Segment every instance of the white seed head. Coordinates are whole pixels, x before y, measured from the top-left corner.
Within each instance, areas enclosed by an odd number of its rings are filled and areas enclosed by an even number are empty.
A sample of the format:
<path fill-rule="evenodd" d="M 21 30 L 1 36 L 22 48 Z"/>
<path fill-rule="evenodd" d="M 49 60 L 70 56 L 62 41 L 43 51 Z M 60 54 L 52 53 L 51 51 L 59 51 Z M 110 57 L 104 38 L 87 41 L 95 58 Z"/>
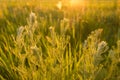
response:
<path fill-rule="evenodd" d="M 105 41 L 101 41 L 98 45 L 98 47 L 97 52 L 100 53 L 100 54 L 105 52 L 108 48 L 107 43 Z"/>
<path fill-rule="evenodd" d="M 86 39 L 83 45 L 84 48 L 87 48 L 88 47 L 88 43 Z"/>
<path fill-rule="evenodd" d="M 21 35 L 23 33 L 24 29 L 24 27 L 22 26 L 18 28 L 17 31 L 17 36 Z"/>
<path fill-rule="evenodd" d="M 98 48 L 103 48 L 108 45 L 107 44 L 105 41 L 104 41 L 103 41 L 98 44 Z"/>
<path fill-rule="evenodd" d="M 97 29 L 99 30 L 95 30 L 95 31 L 91 33 L 95 39 L 98 39 L 100 36 L 103 30 L 104 29 Z"/>
<path fill-rule="evenodd" d="M 36 19 L 36 17 L 35 13 L 31 12 L 30 15 L 30 24 L 31 24 L 35 23 Z"/>

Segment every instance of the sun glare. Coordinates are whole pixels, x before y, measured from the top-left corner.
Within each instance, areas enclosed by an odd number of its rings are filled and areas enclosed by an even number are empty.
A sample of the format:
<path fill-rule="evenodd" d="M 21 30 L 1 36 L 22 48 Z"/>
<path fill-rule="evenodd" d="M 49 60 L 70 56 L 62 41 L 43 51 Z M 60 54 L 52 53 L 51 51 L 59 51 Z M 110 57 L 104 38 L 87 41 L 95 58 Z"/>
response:
<path fill-rule="evenodd" d="M 84 0 L 70 0 L 70 5 L 75 7 L 78 6 L 83 6 L 84 4 Z"/>
<path fill-rule="evenodd" d="M 63 2 L 59 1 L 56 6 L 57 6 L 58 9 L 61 9 L 62 7 L 62 3 Z"/>

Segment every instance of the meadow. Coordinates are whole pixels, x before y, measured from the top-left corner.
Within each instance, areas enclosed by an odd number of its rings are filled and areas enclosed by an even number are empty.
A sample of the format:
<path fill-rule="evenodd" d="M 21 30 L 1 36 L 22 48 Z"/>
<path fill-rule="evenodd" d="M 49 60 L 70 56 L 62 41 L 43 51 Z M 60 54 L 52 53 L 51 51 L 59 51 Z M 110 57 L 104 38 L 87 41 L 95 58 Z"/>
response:
<path fill-rule="evenodd" d="M 119 6 L 120 0 L 103 1 L 105 0 L 99 1 L 92 0 L 90 1 L 82 2 L 78 4 L 74 5 L 70 4 L 67 0 L 57 1 L 59 0 L 50 0 L 52 1 L 46 0 L 19 0 L 21 1 L 15 0 L 1 0 L 0 3 L 0 80 L 120 80 L 120 4 Z"/>

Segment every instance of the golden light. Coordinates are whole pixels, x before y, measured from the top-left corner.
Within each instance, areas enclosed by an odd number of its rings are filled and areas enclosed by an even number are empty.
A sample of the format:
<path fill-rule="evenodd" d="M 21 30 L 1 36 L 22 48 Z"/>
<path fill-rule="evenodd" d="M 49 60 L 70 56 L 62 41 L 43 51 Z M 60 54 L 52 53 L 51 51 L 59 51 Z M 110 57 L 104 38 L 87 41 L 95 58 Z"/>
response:
<path fill-rule="evenodd" d="M 60 0 L 56 5 L 58 9 L 61 9 L 62 7 L 62 2 Z"/>
<path fill-rule="evenodd" d="M 84 0 L 70 0 L 70 4 L 73 8 L 74 5 L 74 7 L 83 6 L 84 4 Z"/>

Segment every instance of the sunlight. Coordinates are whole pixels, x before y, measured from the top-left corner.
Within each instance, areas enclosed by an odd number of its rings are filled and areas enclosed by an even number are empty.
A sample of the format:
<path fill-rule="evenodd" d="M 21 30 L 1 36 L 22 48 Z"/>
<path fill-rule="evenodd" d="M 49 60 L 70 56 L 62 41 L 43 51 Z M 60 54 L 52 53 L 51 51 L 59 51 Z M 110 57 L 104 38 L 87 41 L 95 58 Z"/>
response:
<path fill-rule="evenodd" d="M 62 7 L 62 2 L 60 0 L 56 5 L 58 9 L 61 9 Z"/>
<path fill-rule="evenodd" d="M 70 0 L 70 5 L 73 7 L 79 6 L 83 6 L 84 4 L 84 0 Z"/>

